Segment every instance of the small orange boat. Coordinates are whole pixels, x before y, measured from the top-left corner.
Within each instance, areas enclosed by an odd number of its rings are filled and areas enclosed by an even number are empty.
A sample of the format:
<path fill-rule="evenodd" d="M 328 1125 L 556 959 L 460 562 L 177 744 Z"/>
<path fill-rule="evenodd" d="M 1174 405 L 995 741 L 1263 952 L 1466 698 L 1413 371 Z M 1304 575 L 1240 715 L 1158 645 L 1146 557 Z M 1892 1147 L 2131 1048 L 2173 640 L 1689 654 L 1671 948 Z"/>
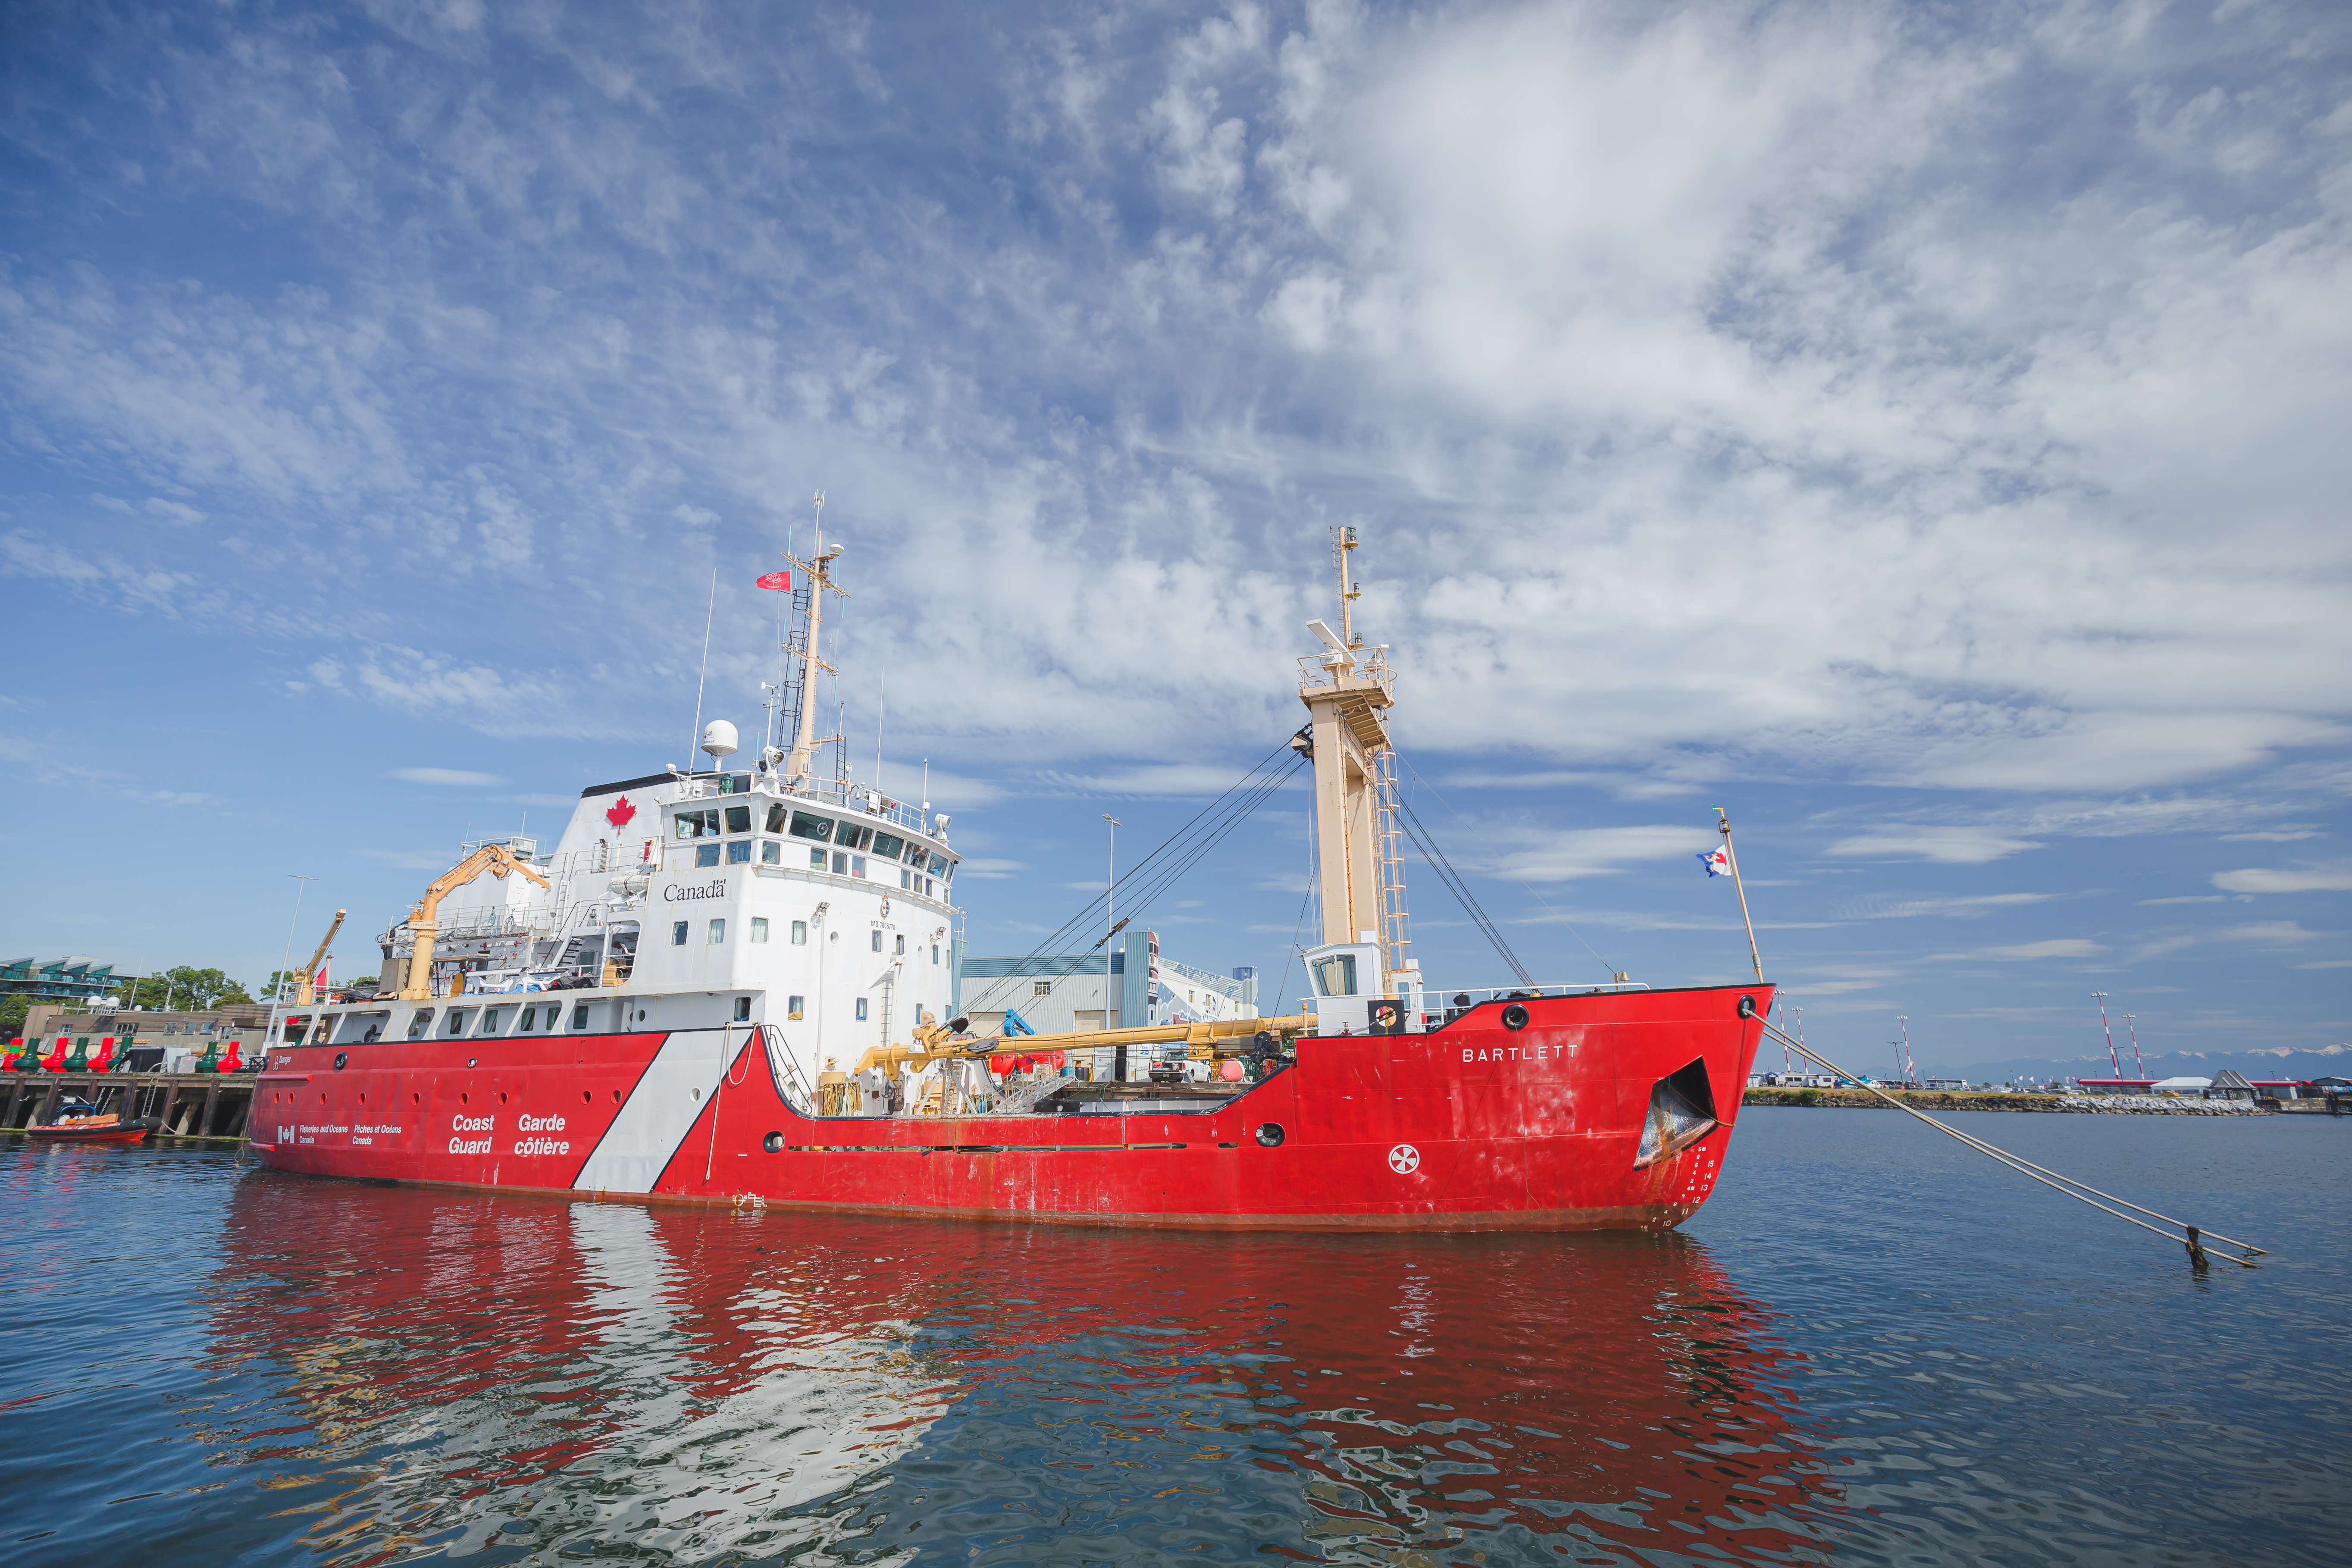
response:
<path fill-rule="evenodd" d="M 26 1130 L 29 1139 L 55 1143 L 133 1143 L 143 1140 L 160 1127 L 160 1119 L 152 1117 L 125 1120 L 118 1114 L 73 1114 L 69 1106 L 52 1122 L 30 1127 Z"/>

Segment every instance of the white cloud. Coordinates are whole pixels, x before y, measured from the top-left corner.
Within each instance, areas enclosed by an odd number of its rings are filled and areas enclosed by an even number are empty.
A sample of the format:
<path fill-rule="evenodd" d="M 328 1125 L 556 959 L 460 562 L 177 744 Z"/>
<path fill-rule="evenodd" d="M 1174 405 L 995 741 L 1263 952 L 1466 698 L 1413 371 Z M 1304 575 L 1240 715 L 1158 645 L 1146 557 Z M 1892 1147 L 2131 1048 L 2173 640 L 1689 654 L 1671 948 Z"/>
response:
<path fill-rule="evenodd" d="M 446 870 L 456 858 L 455 851 L 440 853 L 415 851 L 397 851 L 362 848 L 357 852 L 363 858 L 394 868 L 415 870 Z"/>
<path fill-rule="evenodd" d="M 445 768 L 418 766 L 392 770 L 387 776 L 413 783 L 449 786 L 492 786 L 507 782 L 502 776 L 483 773 Z"/>
<path fill-rule="evenodd" d="M 1672 860 L 1685 855 L 1696 856 L 1711 848 L 1716 837 L 1702 826 L 1648 825 L 1605 828 L 1572 830 L 1536 836 L 1540 841 L 1501 855 L 1496 866 L 1499 874 L 1531 882 L 1551 882 L 1621 874 L 1633 864 Z M 1510 838 L 1523 841 L 1529 835 L 1513 834 Z M 1698 867 L 1691 865 L 1692 875 L 1698 875 Z"/>
<path fill-rule="evenodd" d="M 2014 892 L 2002 894 L 1906 899 L 1879 895 L 1855 900 L 1839 910 L 1844 918 L 1870 920 L 1898 919 L 1940 916 L 1969 919 L 1987 917 L 2007 910 L 2048 901 L 2055 895 L 2034 892 Z"/>
<path fill-rule="evenodd" d="M 2223 929 L 2214 933 L 2217 937 L 2275 946 L 2291 946 L 2320 939 L 2336 933 L 2309 931 L 2292 920 L 2250 922 Z"/>
<path fill-rule="evenodd" d="M 2309 867 L 2297 869 L 2248 868 L 2218 873 L 2211 878 L 2212 884 L 2227 892 L 2258 894 L 2352 890 L 2352 867 L 2337 866 L 2334 867 Z"/>
<path fill-rule="evenodd" d="M 2030 849 L 2043 848 L 2042 843 L 2013 837 L 1989 828 L 1964 826 L 1889 827 L 1843 838 L 1832 845 L 1825 852 L 1832 857 L 1927 860 L 1949 864 L 1983 864 Z"/>
<path fill-rule="evenodd" d="M 2101 943 L 2085 939 L 2055 939 L 2021 944 L 1990 947 L 1979 951 L 1979 956 L 1997 959 L 2034 960 L 2055 958 L 2089 958 L 2104 953 L 2106 950 Z"/>

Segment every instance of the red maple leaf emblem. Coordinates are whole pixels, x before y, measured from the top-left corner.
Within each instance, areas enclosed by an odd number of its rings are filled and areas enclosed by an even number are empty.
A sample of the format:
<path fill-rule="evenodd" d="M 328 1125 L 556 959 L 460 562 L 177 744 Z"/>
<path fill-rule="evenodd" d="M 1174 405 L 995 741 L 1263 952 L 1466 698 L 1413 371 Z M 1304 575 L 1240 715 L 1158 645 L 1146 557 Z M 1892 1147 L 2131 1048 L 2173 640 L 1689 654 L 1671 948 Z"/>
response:
<path fill-rule="evenodd" d="M 608 821 L 616 830 L 624 827 L 636 816 L 636 809 L 625 795 L 618 798 L 613 806 L 604 814 Z"/>

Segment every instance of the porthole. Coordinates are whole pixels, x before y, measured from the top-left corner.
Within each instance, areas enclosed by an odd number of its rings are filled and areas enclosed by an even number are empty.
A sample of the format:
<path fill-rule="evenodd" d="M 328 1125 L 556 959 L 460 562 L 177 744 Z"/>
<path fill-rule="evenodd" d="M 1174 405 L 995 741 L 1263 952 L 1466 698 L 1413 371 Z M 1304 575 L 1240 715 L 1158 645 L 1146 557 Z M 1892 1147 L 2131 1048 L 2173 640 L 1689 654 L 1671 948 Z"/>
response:
<path fill-rule="evenodd" d="M 1268 1122 L 1260 1125 L 1255 1129 L 1255 1137 L 1259 1144 L 1269 1149 L 1278 1147 L 1286 1141 L 1286 1133 L 1279 1123 Z"/>
<path fill-rule="evenodd" d="M 1525 1028 L 1529 1021 L 1529 1013 L 1524 1005 L 1514 1003 L 1504 1009 L 1501 1015 L 1501 1021 L 1507 1028 L 1516 1031 Z"/>
<path fill-rule="evenodd" d="M 338 1052 L 333 1060 L 333 1068 L 337 1070 L 341 1070 L 345 1068 L 347 1060 L 347 1052 Z"/>
<path fill-rule="evenodd" d="M 477 1058 L 469 1058 L 467 1064 L 469 1069 L 477 1067 Z"/>
<path fill-rule="evenodd" d="M 583 1105 L 593 1103 L 593 1091 L 583 1089 L 582 1095 Z"/>
<path fill-rule="evenodd" d="M 1752 994 L 1742 994 L 1739 999 L 1737 1010 L 1738 1015 L 1741 1019 L 1753 1018 L 1757 1013 L 1756 1000 Z"/>
<path fill-rule="evenodd" d="M 763 1139 L 762 1146 L 765 1152 L 775 1153 L 782 1152 L 785 1146 L 783 1134 L 779 1131 L 770 1131 Z"/>

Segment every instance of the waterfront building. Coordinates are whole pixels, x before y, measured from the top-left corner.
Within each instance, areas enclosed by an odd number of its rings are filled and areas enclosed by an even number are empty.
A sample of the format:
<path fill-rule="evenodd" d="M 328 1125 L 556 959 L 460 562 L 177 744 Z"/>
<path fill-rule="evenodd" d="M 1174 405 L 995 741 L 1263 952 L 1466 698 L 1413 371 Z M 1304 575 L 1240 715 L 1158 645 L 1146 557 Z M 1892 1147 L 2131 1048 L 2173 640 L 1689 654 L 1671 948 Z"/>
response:
<path fill-rule="evenodd" d="M 56 1004 L 88 1003 L 112 991 L 117 984 L 112 964 L 100 964 L 89 955 L 72 955 L 47 962 L 29 957 L 0 963 L 0 996 L 26 996 L 36 1002 Z"/>
<path fill-rule="evenodd" d="M 2221 1100 L 2252 1100 L 2256 1097 L 2252 1085 L 2242 1074 L 2232 1068 L 2223 1068 L 2215 1074 L 2209 1088 L 2204 1091 L 2206 1098 Z"/>
<path fill-rule="evenodd" d="M 1169 958 L 1160 952 L 1156 931 L 1127 931 L 1112 951 L 1018 957 L 959 957 L 955 1004 L 976 1035 L 1003 1034 L 1008 1010 L 1040 1034 L 1187 1022 L 1214 1022 L 1258 1016 L 1255 970 L 1244 967 L 1223 975 Z"/>

